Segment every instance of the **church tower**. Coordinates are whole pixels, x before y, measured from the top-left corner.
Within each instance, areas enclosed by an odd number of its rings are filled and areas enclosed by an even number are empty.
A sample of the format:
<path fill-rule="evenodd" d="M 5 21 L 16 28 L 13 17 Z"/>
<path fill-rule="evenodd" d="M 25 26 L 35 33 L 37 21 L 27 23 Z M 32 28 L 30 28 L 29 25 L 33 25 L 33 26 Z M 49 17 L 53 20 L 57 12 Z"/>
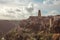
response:
<path fill-rule="evenodd" d="M 42 11 L 38 10 L 38 17 L 41 17 L 41 12 Z"/>

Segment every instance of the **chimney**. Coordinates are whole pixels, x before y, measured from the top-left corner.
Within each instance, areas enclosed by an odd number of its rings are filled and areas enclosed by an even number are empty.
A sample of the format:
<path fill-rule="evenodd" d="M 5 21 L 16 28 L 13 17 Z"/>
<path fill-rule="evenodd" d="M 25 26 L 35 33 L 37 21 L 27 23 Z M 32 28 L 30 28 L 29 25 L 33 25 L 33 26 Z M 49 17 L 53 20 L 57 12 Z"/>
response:
<path fill-rule="evenodd" d="M 41 17 L 41 12 L 42 11 L 38 10 L 38 17 Z"/>

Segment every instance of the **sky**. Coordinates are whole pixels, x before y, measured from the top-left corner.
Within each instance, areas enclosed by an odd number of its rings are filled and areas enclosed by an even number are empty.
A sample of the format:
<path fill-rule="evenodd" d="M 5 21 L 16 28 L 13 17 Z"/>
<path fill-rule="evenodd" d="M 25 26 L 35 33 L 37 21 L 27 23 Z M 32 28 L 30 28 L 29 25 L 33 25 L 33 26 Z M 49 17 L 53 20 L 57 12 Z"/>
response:
<path fill-rule="evenodd" d="M 0 19 L 9 20 L 15 20 L 26 19 L 30 17 L 28 16 L 37 16 L 38 10 L 42 10 L 41 11 L 42 16 L 47 16 L 54 15 L 52 16 L 56 15 L 60 15 L 60 0 L 0 0 Z"/>

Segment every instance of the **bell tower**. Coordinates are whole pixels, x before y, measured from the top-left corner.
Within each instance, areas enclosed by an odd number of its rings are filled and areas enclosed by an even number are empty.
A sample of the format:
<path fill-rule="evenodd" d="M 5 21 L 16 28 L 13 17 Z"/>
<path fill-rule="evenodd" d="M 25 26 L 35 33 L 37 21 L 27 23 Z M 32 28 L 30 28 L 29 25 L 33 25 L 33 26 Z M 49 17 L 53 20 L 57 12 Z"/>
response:
<path fill-rule="evenodd" d="M 42 11 L 38 10 L 38 17 L 41 17 L 41 12 Z"/>

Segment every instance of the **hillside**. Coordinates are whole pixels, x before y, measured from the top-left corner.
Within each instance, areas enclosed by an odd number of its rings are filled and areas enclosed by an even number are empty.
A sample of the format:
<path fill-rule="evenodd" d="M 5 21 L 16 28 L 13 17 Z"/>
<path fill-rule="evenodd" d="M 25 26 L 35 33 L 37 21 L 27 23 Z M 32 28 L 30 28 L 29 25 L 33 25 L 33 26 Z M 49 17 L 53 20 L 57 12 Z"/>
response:
<path fill-rule="evenodd" d="M 12 20 L 0 20 L 0 35 L 2 33 L 6 33 L 10 31 L 12 29 L 13 29 L 18 26 L 18 21 Z"/>

